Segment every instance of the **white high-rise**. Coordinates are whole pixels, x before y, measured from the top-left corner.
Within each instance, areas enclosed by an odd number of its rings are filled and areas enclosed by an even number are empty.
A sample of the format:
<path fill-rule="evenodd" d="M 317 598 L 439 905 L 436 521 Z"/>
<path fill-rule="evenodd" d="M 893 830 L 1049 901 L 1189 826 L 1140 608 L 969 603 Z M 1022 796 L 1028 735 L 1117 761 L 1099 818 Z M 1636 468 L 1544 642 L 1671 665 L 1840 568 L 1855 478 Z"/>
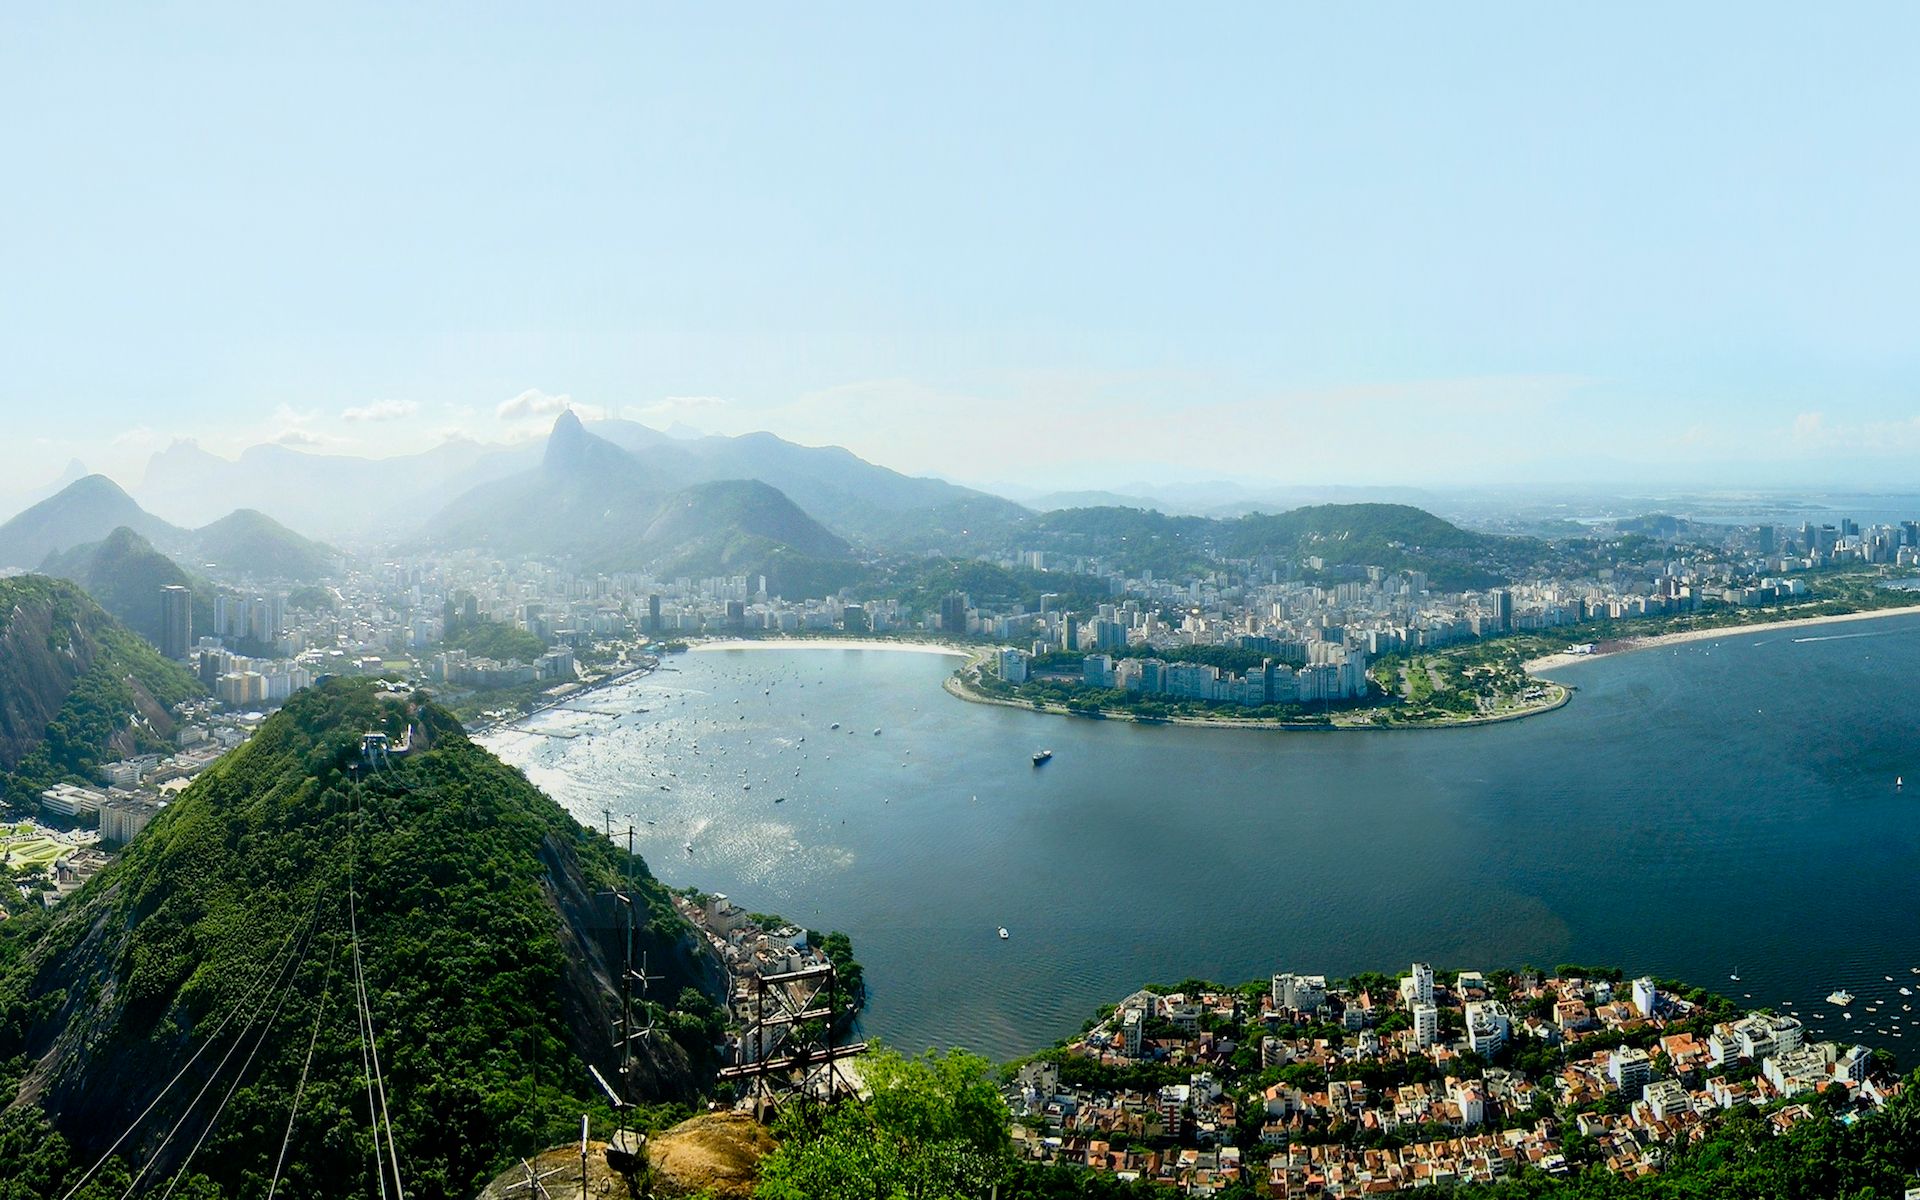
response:
<path fill-rule="evenodd" d="M 1437 1007 L 1430 1004 L 1415 1004 L 1411 1011 L 1413 1032 L 1417 1046 L 1426 1047 L 1435 1045 L 1439 1040 L 1439 1016 Z"/>

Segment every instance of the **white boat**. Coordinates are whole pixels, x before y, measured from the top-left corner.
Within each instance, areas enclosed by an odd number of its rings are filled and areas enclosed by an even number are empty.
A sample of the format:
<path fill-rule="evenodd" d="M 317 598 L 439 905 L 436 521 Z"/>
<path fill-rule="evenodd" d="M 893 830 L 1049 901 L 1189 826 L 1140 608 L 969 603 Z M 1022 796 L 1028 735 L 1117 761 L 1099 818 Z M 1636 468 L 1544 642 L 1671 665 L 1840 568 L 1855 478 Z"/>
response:
<path fill-rule="evenodd" d="M 1854 1000 L 1854 994 L 1842 988 L 1830 993 L 1826 999 L 1830 1003 L 1844 1007 Z"/>
<path fill-rule="evenodd" d="M 1002 940 L 1007 940 L 1010 936 L 1007 928 L 1003 926 L 998 928 L 998 937 Z"/>

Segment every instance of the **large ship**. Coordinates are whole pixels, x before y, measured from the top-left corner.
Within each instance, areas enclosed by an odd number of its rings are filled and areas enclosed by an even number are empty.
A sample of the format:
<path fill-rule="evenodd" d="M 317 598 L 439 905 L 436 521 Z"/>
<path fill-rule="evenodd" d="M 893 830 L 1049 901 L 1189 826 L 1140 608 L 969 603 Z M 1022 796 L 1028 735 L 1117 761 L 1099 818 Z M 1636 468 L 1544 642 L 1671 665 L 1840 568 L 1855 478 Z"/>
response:
<path fill-rule="evenodd" d="M 1854 994 L 1842 988 L 1833 992 L 1826 998 L 1828 1002 L 1842 1006 L 1850 1004 L 1855 998 Z"/>

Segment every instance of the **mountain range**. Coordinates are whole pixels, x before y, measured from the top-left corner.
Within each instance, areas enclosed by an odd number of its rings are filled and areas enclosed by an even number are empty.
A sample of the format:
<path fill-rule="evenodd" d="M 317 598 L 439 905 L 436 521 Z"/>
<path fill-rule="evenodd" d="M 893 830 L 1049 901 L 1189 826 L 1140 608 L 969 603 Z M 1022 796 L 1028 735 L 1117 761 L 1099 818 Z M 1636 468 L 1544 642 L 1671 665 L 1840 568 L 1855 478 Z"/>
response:
<path fill-rule="evenodd" d="M 386 543 L 411 541 L 439 515 L 483 485 L 508 480 L 541 466 L 548 450 L 539 441 L 491 446 L 457 437 L 423 453 L 378 459 L 312 453 L 275 444 L 253 446 L 232 460 L 210 453 L 191 441 L 180 441 L 152 456 L 135 493 L 149 510 L 194 523 L 209 521 L 236 503 L 266 512 L 288 525 L 347 542 Z M 753 479 L 778 490 L 807 514 L 856 543 L 882 550 L 923 553 L 948 546 L 957 536 L 1018 521 L 1027 511 L 1010 500 L 935 479 L 911 477 L 862 460 L 842 447 L 804 447 L 764 432 L 737 436 L 679 436 L 630 421 L 610 419 L 583 424 L 589 433 L 627 453 L 653 490 L 660 494 L 702 484 Z"/>
<path fill-rule="evenodd" d="M 654 462 L 590 432 L 570 411 L 557 419 L 538 467 L 483 485 L 458 498 L 429 523 L 419 542 L 422 548 L 471 549 L 506 556 L 559 556 L 592 570 L 651 570 L 659 574 L 768 574 L 776 577 L 836 564 L 853 567 L 849 543 L 813 519 L 779 489 L 759 479 L 728 479 L 686 483 L 661 473 Z"/>
<path fill-rule="evenodd" d="M 196 529 L 182 529 L 150 513 L 108 477 L 87 475 L 0 525 L 0 567 L 34 569 L 81 546 L 101 542 L 123 528 L 173 558 L 192 563 L 197 570 L 224 577 L 309 582 L 333 573 L 339 554 L 294 532 L 259 511 L 240 509 Z"/>
<path fill-rule="evenodd" d="M 307 454 L 283 447 L 257 447 L 231 462 L 181 442 L 153 458 L 142 494 L 170 497 L 175 512 L 215 495 L 259 503 L 187 530 L 161 519 L 103 476 L 85 476 L 0 527 L 0 565 L 33 570 L 54 552 L 100 541 L 124 526 L 197 575 L 304 582 L 329 575 L 338 556 L 266 514 L 297 511 L 355 529 L 351 535 L 413 552 L 473 550 L 510 558 L 545 557 L 591 571 L 645 570 L 661 576 L 767 575 L 776 592 L 793 597 L 888 580 L 927 558 L 970 558 L 1036 550 L 1170 574 L 1194 570 L 1220 557 L 1295 563 L 1316 560 L 1333 570 L 1368 565 L 1424 570 L 1442 587 L 1483 587 L 1570 560 L 1565 549 L 1581 540 L 1476 533 L 1406 503 L 1330 503 L 1283 509 L 1245 498 L 1250 512 L 1173 515 L 1148 495 L 1094 493 L 1036 497 L 1036 505 L 1067 504 L 1041 511 L 941 480 L 903 476 L 834 447 L 803 447 L 764 433 L 730 437 L 679 437 L 622 419 L 587 422 L 566 410 L 543 441 L 501 447 L 454 441 L 424 455 L 378 460 Z"/>

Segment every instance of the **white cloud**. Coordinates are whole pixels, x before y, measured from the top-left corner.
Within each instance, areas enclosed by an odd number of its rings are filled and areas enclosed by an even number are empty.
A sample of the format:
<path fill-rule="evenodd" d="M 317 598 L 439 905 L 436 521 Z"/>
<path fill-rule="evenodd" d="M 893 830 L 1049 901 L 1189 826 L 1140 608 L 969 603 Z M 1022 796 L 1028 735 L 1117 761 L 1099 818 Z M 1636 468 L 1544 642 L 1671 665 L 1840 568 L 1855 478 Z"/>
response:
<path fill-rule="evenodd" d="M 419 407 L 415 401 L 387 399 L 375 401 L 369 404 L 347 408 L 341 413 L 342 420 L 350 422 L 382 422 L 403 419 L 416 413 Z"/>
<path fill-rule="evenodd" d="M 322 436 L 306 430 L 295 428 L 290 428 L 283 431 L 271 440 L 280 445 L 295 448 L 322 446 L 327 440 Z"/>
<path fill-rule="evenodd" d="M 138 449 L 157 446 L 167 439 L 148 426 L 138 426 L 122 432 L 113 438 L 111 444 L 117 448 Z"/>
<path fill-rule="evenodd" d="M 1920 446 L 1920 416 L 1837 423 L 1830 422 L 1821 410 L 1798 413 L 1792 424 L 1790 434 L 1792 443 L 1803 450 L 1852 452 L 1867 458 L 1909 453 Z"/>
<path fill-rule="evenodd" d="M 313 409 L 302 412 L 294 409 L 283 401 L 277 408 L 273 417 L 274 423 L 290 426 L 302 426 L 312 423 L 320 417 L 320 410 Z"/>
<path fill-rule="evenodd" d="M 569 394 L 548 394 L 538 389 L 531 388 L 502 403 L 496 408 L 496 415 L 503 420 L 517 420 L 532 417 L 551 416 L 572 407 L 572 400 Z"/>

